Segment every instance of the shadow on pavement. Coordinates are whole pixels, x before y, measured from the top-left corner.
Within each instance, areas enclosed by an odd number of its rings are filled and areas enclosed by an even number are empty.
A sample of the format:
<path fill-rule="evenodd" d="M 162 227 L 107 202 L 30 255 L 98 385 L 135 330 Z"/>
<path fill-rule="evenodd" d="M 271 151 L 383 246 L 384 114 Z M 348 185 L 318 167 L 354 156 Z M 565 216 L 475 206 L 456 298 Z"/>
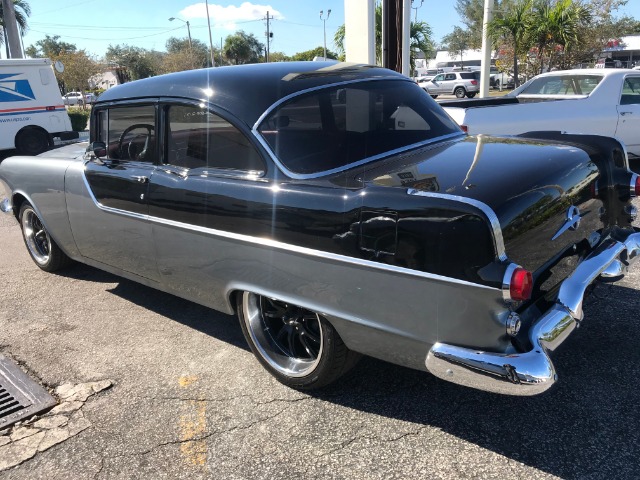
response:
<path fill-rule="evenodd" d="M 534 397 L 514 397 L 497 395 L 465 388 L 439 380 L 427 373 L 404 368 L 370 358 L 364 358 L 348 376 L 334 386 L 310 393 L 313 397 L 356 410 L 415 424 L 432 426 L 466 441 L 556 476 L 573 479 L 596 478 L 636 478 L 640 464 L 637 454 L 640 450 L 640 419 L 638 415 L 640 400 L 637 380 L 640 376 L 640 358 L 637 340 L 640 336 L 640 324 L 637 320 L 640 301 L 637 290 L 605 284 L 598 288 L 590 299 L 583 326 L 571 336 L 553 357 L 560 379 L 559 384 L 544 394 Z M 97 282 L 118 283 L 111 293 L 239 348 L 248 349 L 236 319 L 190 302 L 86 266 L 79 265 L 64 272 L 68 277 Z"/>

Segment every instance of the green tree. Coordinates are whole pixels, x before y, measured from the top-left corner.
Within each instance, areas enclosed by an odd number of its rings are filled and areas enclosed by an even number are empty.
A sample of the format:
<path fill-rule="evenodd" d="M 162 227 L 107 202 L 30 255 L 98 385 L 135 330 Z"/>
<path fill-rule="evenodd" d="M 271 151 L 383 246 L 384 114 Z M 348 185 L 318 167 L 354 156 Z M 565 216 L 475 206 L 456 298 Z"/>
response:
<path fill-rule="evenodd" d="M 28 30 L 27 19 L 31 13 L 30 5 L 24 0 L 13 0 L 16 21 L 21 36 L 23 37 Z M 6 51 L 6 58 L 9 58 L 8 43 L 7 35 L 4 26 L 4 15 L 2 2 L 0 2 L 0 25 L 3 31 L 3 35 L 0 38 L 0 45 L 4 44 Z"/>
<path fill-rule="evenodd" d="M 536 46 L 540 72 L 544 71 L 545 61 L 545 54 L 548 58 L 547 64 L 550 69 L 554 62 L 553 58 L 556 51 L 567 50 L 578 44 L 580 40 L 579 34 L 581 27 L 590 25 L 591 15 L 588 10 L 583 4 L 569 0 L 538 0 L 534 3 L 530 34 Z"/>
<path fill-rule="evenodd" d="M 488 28 L 489 35 L 495 44 L 501 40 L 505 40 L 510 43 L 513 51 L 513 76 L 516 88 L 519 83 L 519 73 L 518 69 L 519 57 L 527 54 L 531 46 L 528 34 L 531 28 L 531 14 L 532 0 L 518 0 L 509 10 L 501 12 L 489 23 Z"/>
<path fill-rule="evenodd" d="M 241 30 L 234 34 L 226 37 L 223 50 L 226 58 L 235 64 L 257 63 L 261 61 L 263 52 L 266 47 L 252 34 L 248 34 Z"/>
<path fill-rule="evenodd" d="M 322 46 L 320 46 L 313 49 L 302 52 L 297 53 L 290 57 L 290 61 L 312 61 L 316 57 L 324 57 L 324 50 Z M 335 53 L 327 49 L 327 58 L 332 59 L 337 59 L 338 55 Z"/>
<path fill-rule="evenodd" d="M 32 45 L 27 48 L 25 53 L 32 58 L 54 58 L 64 53 L 76 52 L 77 48 L 75 44 L 65 42 L 58 40 L 61 38 L 57 35 L 51 36 L 45 34 L 45 38 L 36 42 L 35 45 Z"/>
<path fill-rule="evenodd" d="M 151 51 L 138 47 L 123 44 L 114 46 L 109 45 L 105 54 L 105 59 L 110 63 L 118 65 L 127 69 L 132 80 L 150 77 L 160 73 L 163 54 L 159 52 Z"/>
<path fill-rule="evenodd" d="M 97 62 L 91 59 L 85 50 L 69 52 L 65 51 L 54 57 L 55 60 L 60 60 L 65 66 L 63 73 L 55 72 L 59 82 L 63 84 L 65 91 L 73 90 L 82 92 L 84 102 L 84 92 L 89 88 L 89 79 L 100 72 L 100 67 Z"/>
<path fill-rule="evenodd" d="M 188 39 L 179 39 L 174 37 L 170 37 L 165 44 L 168 55 L 180 54 L 184 58 L 188 58 L 192 61 L 192 65 L 189 69 L 210 67 L 210 54 L 209 47 L 202 41 L 195 39 L 191 40 L 191 46 Z"/>
<path fill-rule="evenodd" d="M 459 56 L 461 65 L 459 66 L 464 67 L 463 58 L 464 51 L 471 48 L 471 34 L 467 31 L 458 26 L 455 26 L 452 32 L 444 37 L 442 40 L 443 46 L 448 50 L 451 57 L 455 58 Z"/>
<path fill-rule="evenodd" d="M 469 36 L 469 48 L 477 49 L 481 48 L 482 42 L 482 34 L 484 18 L 484 0 L 456 0 L 455 8 L 462 22 L 465 26 Z M 494 12 L 507 11 L 514 0 L 494 0 Z"/>
<path fill-rule="evenodd" d="M 269 61 L 272 62 L 280 62 L 291 61 L 291 57 L 287 55 L 282 52 L 270 52 L 269 57 Z"/>

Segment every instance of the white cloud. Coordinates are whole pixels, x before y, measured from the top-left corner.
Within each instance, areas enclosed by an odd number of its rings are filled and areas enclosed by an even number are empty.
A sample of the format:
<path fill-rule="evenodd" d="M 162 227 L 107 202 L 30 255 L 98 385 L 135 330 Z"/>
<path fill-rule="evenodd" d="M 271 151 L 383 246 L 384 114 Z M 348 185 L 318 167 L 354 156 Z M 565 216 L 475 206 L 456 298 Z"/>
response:
<path fill-rule="evenodd" d="M 227 30 L 233 30 L 237 28 L 237 24 L 246 21 L 259 20 L 266 17 L 268 11 L 270 16 L 277 19 L 285 19 L 282 14 L 269 5 L 261 5 L 245 2 L 238 6 L 231 5 L 226 7 L 209 3 L 209 12 L 211 23 L 219 28 L 223 28 Z M 182 17 L 190 19 L 206 19 L 206 3 L 198 3 L 186 7 L 179 13 Z"/>

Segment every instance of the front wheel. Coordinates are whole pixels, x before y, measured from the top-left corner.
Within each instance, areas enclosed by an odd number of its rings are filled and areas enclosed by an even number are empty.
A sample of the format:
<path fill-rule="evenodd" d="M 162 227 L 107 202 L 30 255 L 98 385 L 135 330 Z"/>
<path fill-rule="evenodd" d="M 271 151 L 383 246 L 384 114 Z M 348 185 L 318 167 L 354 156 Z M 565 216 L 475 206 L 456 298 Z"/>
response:
<path fill-rule="evenodd" d="M 456 97 L 457 98 L 461 99 L 465 97 L 466 92 L 464 88 L 462 87 L 458 87 L 454 90 L 454 94 Z"/>
<path fill-rule="evenodd" d="M 323 387 L 336 380 L 354 366 L 361 355 L 349 350 L 331 324 L 317 313 L 299 306 L 276 299 L 244 291 L 237 299 L 237 310 L 243 333 L 249 345 L 259 361 L 278 381 L 292 388 L 306 390 Z"/>
<path fill-rule="evenodd" d="M 19 219 L 25 244 L 32 259 L 38 267 L 47 272 L 53 272 L 69 265 L 72 261 L 57 245 L 51 238 L 33 207 L 29 203 L 25 202 L 22 206 L 19 213 Z"/>

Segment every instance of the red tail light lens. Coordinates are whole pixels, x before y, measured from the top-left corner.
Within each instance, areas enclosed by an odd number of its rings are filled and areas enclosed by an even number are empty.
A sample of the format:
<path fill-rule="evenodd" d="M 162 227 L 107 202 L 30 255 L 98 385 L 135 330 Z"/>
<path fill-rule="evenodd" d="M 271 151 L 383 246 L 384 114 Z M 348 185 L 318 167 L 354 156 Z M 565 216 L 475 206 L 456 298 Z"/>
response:
<path fill-rule="evenodd" d="M 635 175 L 635 189 L 634 187 L 635 192 L 635 196 L 640 196 L 640 177 L 639 175 Z"/>
<path fill-rule="evenodd" d="M 479 83 L 475 80 L 471 80 L 471 84 L 473 85 L 477 85 Z"/>
<path fill-rule="evenodd" d="M 527 300 L 531 297 L 533 285 L 532 274 L 527 270 L 523 268 L 516 268 L 513 273 L 510 284 L 510 295 L 512 300 L 518 301 Z"/>
<path fill-rule="evenodd" d="M 468 126 L 464 125 L 459 126 L 461 127 L 462 131 L 465 131 L 463 132 L 468 133 Z"/>

